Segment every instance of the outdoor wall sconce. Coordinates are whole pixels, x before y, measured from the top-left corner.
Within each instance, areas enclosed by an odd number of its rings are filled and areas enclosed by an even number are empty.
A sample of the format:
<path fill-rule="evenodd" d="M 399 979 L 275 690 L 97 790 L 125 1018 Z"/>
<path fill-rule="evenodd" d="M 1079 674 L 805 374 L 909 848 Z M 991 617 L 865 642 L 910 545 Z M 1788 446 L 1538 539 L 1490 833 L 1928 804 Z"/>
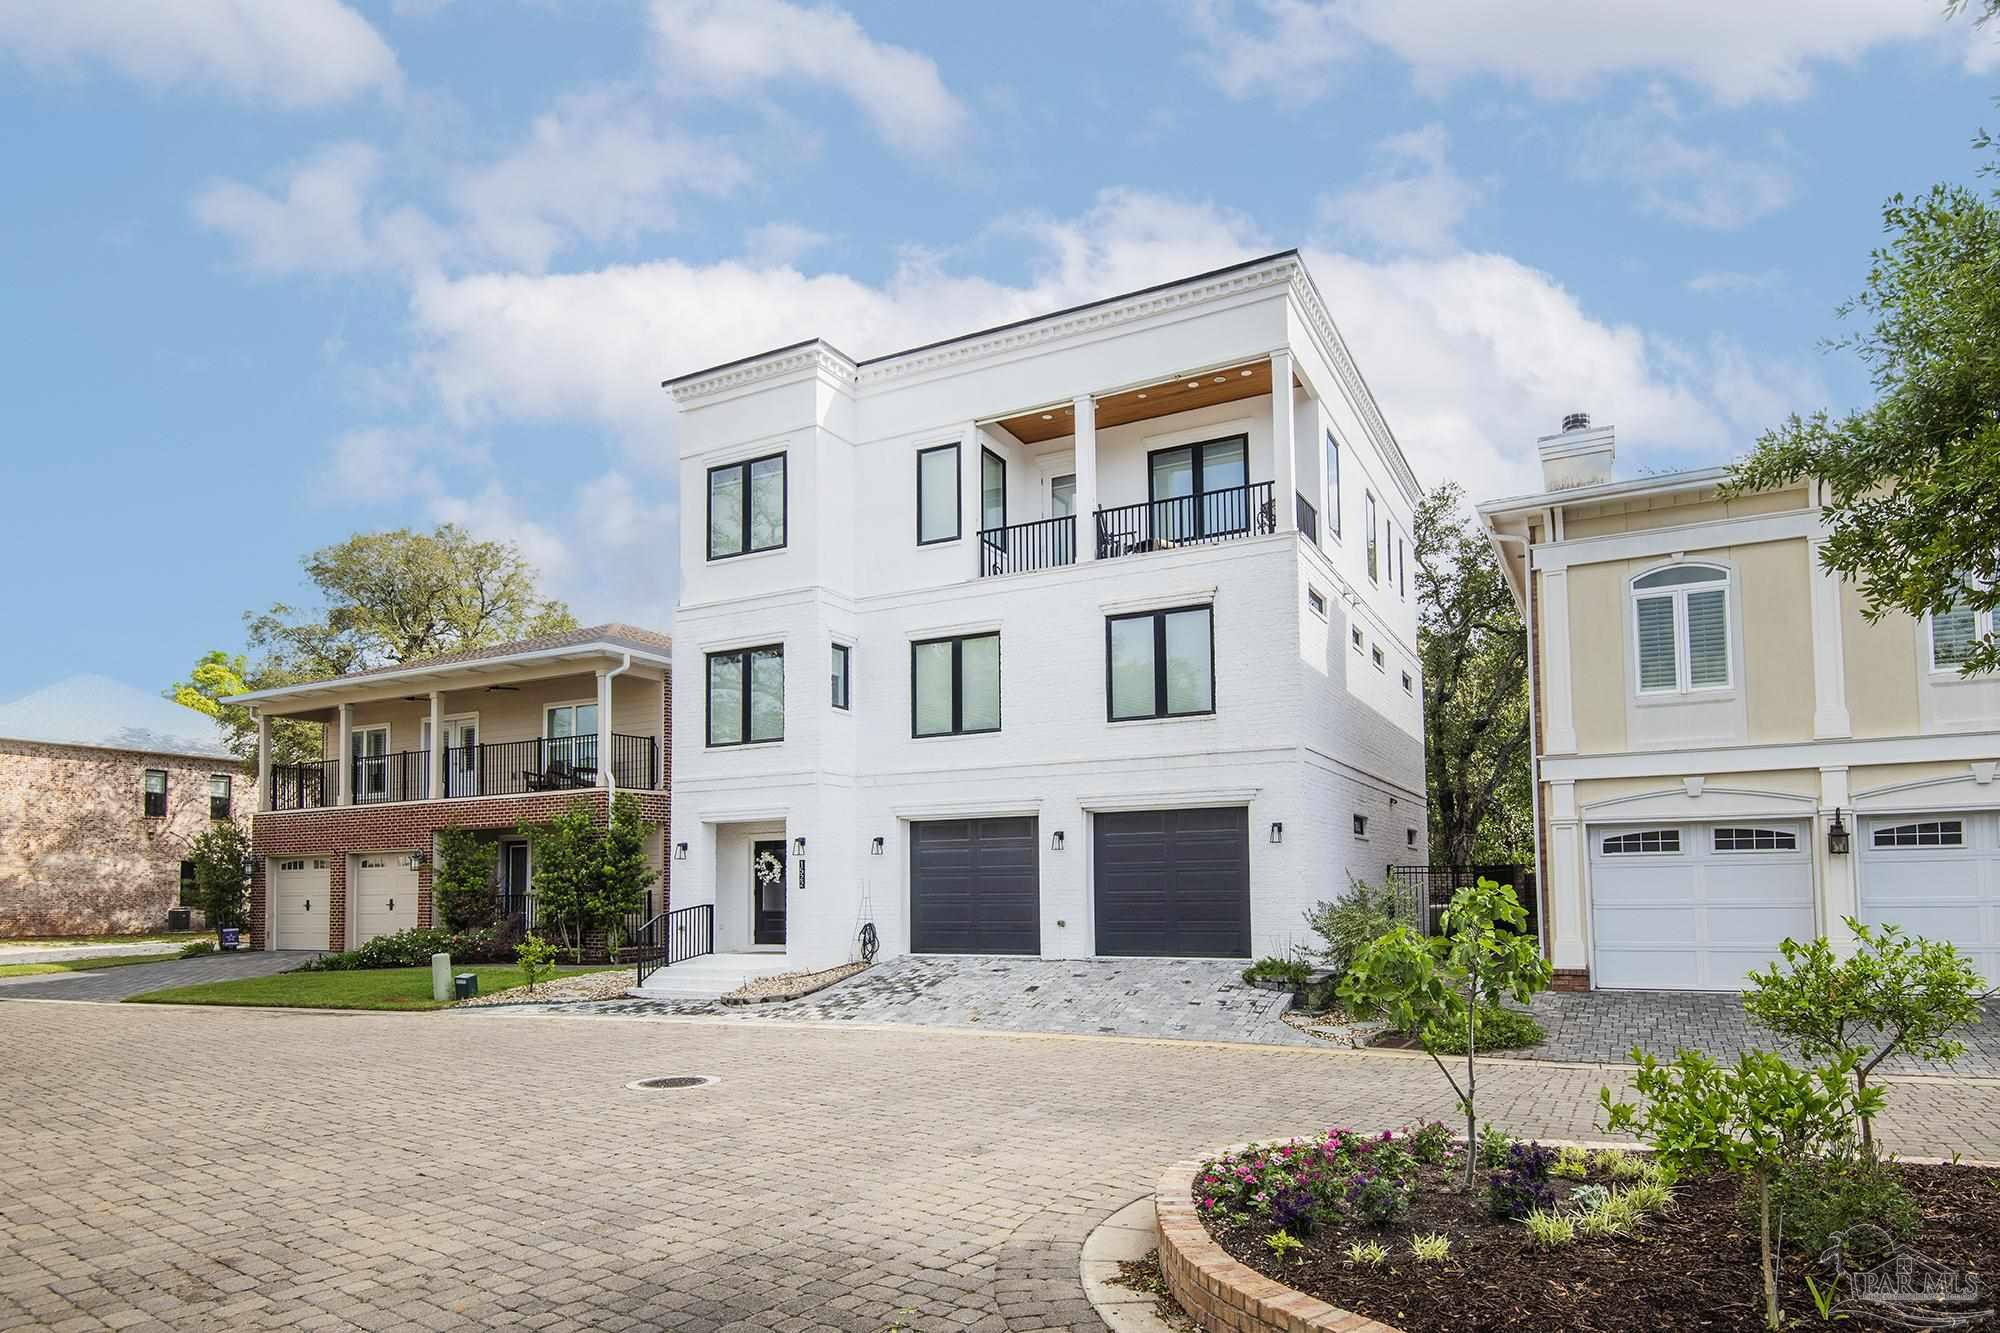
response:
<path fill-rule="evenodd" d="M 871 845 L 871 855 L 876 856 L 882 856 L 884 853 L 885 841 L 882 836 L 877 836 L 873 838 Z"/>
<path fill-rule="evenodd" d="M 683 861 L 687 859 L 688 848 L 688 844 L 683 841 L 675 844 L 674 857 L 675 861 Z"/>
<path fill-rule="evenodd" d="M 1270 826 L 1269 841 L 1273 844 L 1280 844 L 1283 840 L 1283 822 L 1273 821 Z"/>
<path fill-rule="evenodd" d="M 1851 833 L 1842 820 L 1840 808 L 1836 808 L 1832 823 L 1828 826 L 1827 835 L 1828 852 L 1832 855 L 1847 855 L 1851 847 Z"/>
<path fill-rule="evenodd" d="M 802 835 L 793 839 L 792 852 L 794 858 L 801 858 L 805 855 L 806 847 L 806 840 Z"/>
<path fill-rule="evenodd" d="M 1061 851 L 1064 847 L 1064 834 L 1062 830 L 1057 830 L 1052 833 L 1050 846 L 1052 851 Z"/>

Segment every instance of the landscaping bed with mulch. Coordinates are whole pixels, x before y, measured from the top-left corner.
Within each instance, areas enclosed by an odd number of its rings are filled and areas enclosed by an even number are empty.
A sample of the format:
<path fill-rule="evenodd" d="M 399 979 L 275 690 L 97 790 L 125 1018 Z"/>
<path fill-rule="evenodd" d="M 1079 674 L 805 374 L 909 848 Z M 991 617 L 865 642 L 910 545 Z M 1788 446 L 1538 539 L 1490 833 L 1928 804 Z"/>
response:
<path fill-rule="evenodd" d="M 763 1004 L 801 998 L 845 980 L 865 970 L 868 963 L 856 961 L 817 971 L 788 973 L 754 978 L 735 991 L 722 997 L 719 1003 L 732 1006 Z"/>
<path fill-rule="evenodd" d="M 1754 1330 L 1764 1326 L 1757 1221 L 1741 1209 L 1741 1180 L 1719 1175 L 1664 1182 L 1637 1154 L 1599 1154 L 1582 1178 L 1548 1178 L 1536 1201 L 1544 1215 L 1581 1220 L 1600 1199 L 1642 1185 L 1668 1184 L 1671 1202 L 1629 1217 L 1628 1234 L 1581 1234 L 1554 1244 L 1537 1238 L 1523 1222 L 1492 1212 L 1483 1169 L 1472 1194 L 1464 1192 L 1463 1158 L 1371 1166 L 1368 1145 L 1382 1140 L 1355 1137 L 1342 1146 L 1361 1149 L 1335 1171 L 1323 1170 L 1326 1140 L 1264 1146 L 1207 1163 L 1195 1178 L 1195 1203 L 1212 1238 L 1237 1261 L 1288 1287 L 1413 1333 L 1471 1330 L 1602 1331 Z M 1903 1249 L 1980 1282 L 1990 1293 L 1972 1308 L 1990 1310 L 2000 1270 L 2000 1171 L 1966 1166 L 1892 1165 L 1916 1210 L 1916 1224 Z M 1787 1327 L 1832 1328 L 1817 1313 L 1808 1275 L 1826 1292 L 1834 1288 L 1833 1268 L 1787 1244 L 1779 1279 Z M 1395 1218 L 1375 1225 L 1364 1217 L 1371 1196 L 1379 1214 L 1385 1177 L 1408 1192 Z M 1836 1320 L 1842 1329 L 1886 1328 L 1878 1312 L 1849 1303 Z M 1308 1187 L 1284 1187 L 1295 1161 Z M 1417 1238 L 1432 1238 L 1430 1258 L 1417 1257 Z M 1351 1251 L 1356 1246 L 1381 1246 L 1381 1257 Z M 2000 1328 L 1990 1318 L 1954 1327 Z M 1257 1179 L 1241 1177 L 1246 1160 Z M 1441 1255 L 1434 1238 L 1449 1240 Z"/>

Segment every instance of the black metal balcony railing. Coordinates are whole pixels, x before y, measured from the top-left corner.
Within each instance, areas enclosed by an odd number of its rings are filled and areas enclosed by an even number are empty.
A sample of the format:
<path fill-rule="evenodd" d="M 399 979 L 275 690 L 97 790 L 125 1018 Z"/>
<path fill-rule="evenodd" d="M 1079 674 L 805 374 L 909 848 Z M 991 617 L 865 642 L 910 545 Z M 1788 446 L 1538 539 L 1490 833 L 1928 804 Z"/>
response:
<path fill-rule="evenodd" d="M 1297 527 L 1300 533 L 1310 541 L 1317 543 L 1318 537 L 1317 512 L 1314 506 L 1301 494 L 1296 494 Z"/>
<path fill-rule="evenodd" d="M 267 808 L 276 811 L 311 809 L 334 805 L 337 798 L 338 778 L 338 764 L 335 759 L 276 765 L 271 768 L 270 788 L 267 798 Z"/>
<path fill-rule="evenodd" d="M 985 577 L 1071 565 L 1076 559 L 1076 521 L 1074 516 L 1061 516 L 984 530 L 979 533 L 979 576 Z"/>
<path fill-rule="evenodd" d="M 351 788 L 353 804 L 374 804 L 422 799 L 428 784 L 428 750 L 412 750 L 378 755 L 356 756 L 352 761 Z"/>
<path fill-rule="evenodd" d="M 1188 545 L 1205 544 L 1274 532 L 1277 524 L 1272 482 L 1265 482 L 1099 510 L 1096 516 L 1098 559 L 1107 559 Z"/>

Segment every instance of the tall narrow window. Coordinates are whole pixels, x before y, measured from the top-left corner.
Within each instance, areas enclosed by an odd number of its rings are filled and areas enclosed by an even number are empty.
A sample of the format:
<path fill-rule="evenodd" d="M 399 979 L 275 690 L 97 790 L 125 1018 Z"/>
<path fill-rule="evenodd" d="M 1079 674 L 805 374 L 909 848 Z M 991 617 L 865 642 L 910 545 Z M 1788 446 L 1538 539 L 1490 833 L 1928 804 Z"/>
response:
<path fill-rule="evenodd" d="M 210 818 L 214 820 L 228 820 L 232 815 L 232 781 L 229 775 L 212 775 L 209 780 Z"/>
<path fill-rule="evenodd" d="M 201 905 L 197 888 L 194 861 L 182 859 L 179 863 L 179 891 L 178 906 L 186 908 L 199 908 Z"/>
<path fill-rule="evenodd" d="M 959 449 L 956 443 L 920 450 L 917 455 L 917 474 L 918 544 L 927 544 L 957 540 L 960 535 L 960 494 Z"/>
<path fill-rule="evenodd" d="M 148 769 L 144 771 L 143 796 L 143 812 L 146 817 L 164 818 L 167 813 L 168 776 L 166 770 Z"/>
<path fill-rule="evenodd" d="M 1325 436 L 1327 482 L 1327 492 L 1324 519 L 1326 530 L 1332 535 L 1338 537 L 1341 533 L 1341 480 L 1340 475 L 1341 453 L 1339 441 L 1330 429 Z"/>
<path fill-rule="evenodd" d="M 1634 634 L 1638 687 L 1641 693 L 1676 693 L 1729 687 L 1731 680 L 1727 571 L 1711 565 L 1673 565 L 1641 576 L 1632 583 Z"/>
<path fill-rule="evenodd" d="M 1004 529 L 1007 525 L 1006 478 L 1006 464 L 1003 459 L 989 450 L 981 449 L 982 478 L 982 508 L 981 527 L 984 532 Z"/>
<path fill-rule="evenodd" d="M 1372 492 L 1364 491 L 1364 516 L 1366 528 L 1366 569 L 1369 579 L 1373 582 L 1379 582 L 1379 570 L 1378 529 L 1376 519 L 1376 503 Z"/>
<path fill-rule="evenodd" d="M 1407 598 L 1406 549 L 1405 539 L 1399 534 L 1396 539 L 1397 583 L 1399 597 Z"/>
<path fill-rule="evenodd" d="M 787 459 L 783 453 L 708 469 L 708 556 L 711 560 L 784 547 L 787 539 Z"/>
<path fill-rule="evenodd" d="M 846 645 L 836 643 L 832 645 L 831 660 L 831 703 L 834 708 L 847 711 L 850 707 L 851 675 L 851 649 Z"/>
<path fill-rule="evenodd" d="M 784 728 L 784 654 L 782 645 L 770 645 L 708 655 L 708 745 L 723 746 L 783 740 Z"/>
<path fill-rule="evenodd" d="M 1202 606 L 1107 617 L 1107 681 L 1108 715 L 1112 721 L 1204 714 L 1214 712 L 1212 607 Z"/>
<path fill-rule="evenodd" d="M 998 731 L 1001 725 L 1000 642 L 997 632 L 912 643 L 912 735 L 920 737 Z"/>
<path fill-rule="evenodd" d="M 1970 656 L 1979 638 L 1980 614 L 1962 602 L 1957 602 L 1947 611 L 1931 617 L 1931 667 L 1933 671 L 1956 671 Z"/>

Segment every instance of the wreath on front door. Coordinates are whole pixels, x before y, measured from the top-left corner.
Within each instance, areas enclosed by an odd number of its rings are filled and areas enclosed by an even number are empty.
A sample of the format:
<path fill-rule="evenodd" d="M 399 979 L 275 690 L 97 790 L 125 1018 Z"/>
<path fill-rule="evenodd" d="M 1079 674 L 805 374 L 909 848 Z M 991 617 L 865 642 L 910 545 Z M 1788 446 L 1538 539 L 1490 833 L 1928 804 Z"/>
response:
<path fill-rule="evenodd" d="M 760 883 L 767 886 L 782 883 L 784 872 L 782 860 L 775 854 L 769 851 L 764 851 L 755 858 L 754 871 Z"/>

